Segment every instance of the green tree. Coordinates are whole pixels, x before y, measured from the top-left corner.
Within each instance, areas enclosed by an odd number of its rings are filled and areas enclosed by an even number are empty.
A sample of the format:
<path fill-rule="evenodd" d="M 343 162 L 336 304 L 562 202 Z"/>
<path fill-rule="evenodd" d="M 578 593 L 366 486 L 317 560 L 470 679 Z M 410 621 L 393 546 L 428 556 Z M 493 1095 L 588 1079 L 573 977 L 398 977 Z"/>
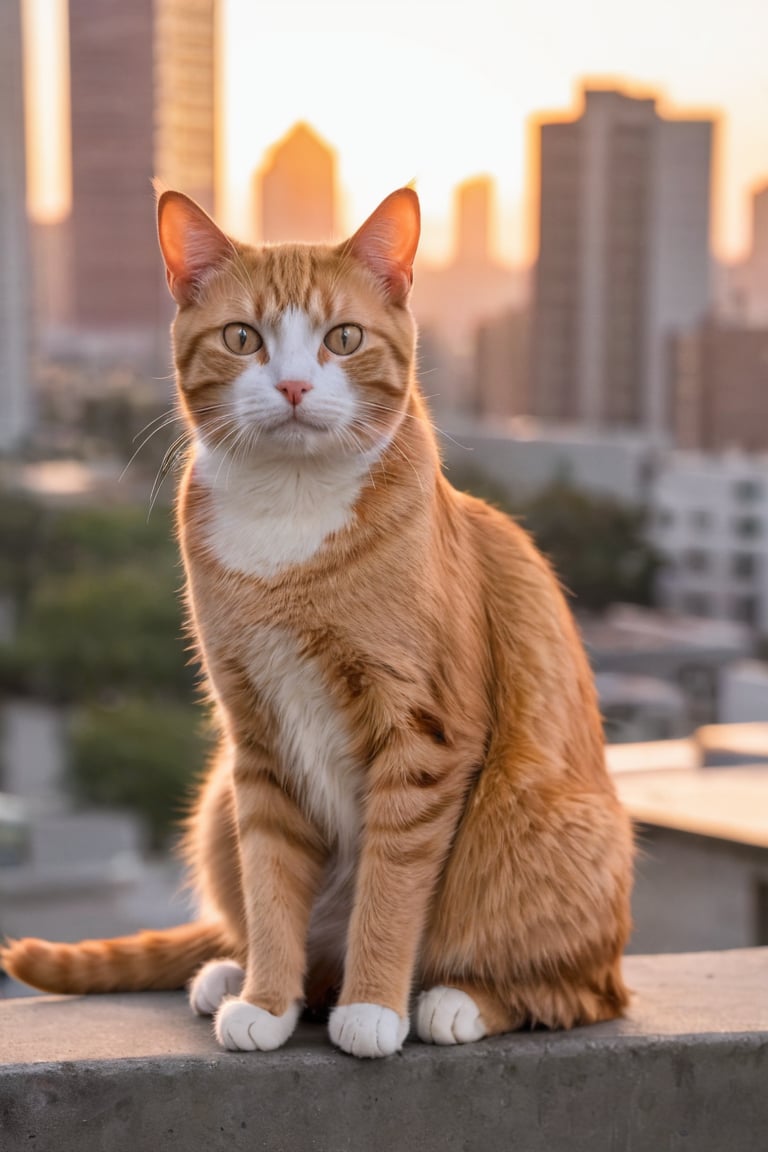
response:
<path fill-rule="evenodd" d="M 12 642 L 0 647 L 0 688 L 75 706 L 69 746 L 68 784 L 77 797 L 92 804 L 121 805 L 136 811 L 145 822 L 149 845 L 162 847 L 204 762 L 208 744 L 201 726 L 202 711 L 195 706 L 195 673 L 182 638 L 182 611 L 178 591 L 183 579 L 169 513 L 159 508 L 148 521 L 146 507 L 60 507 L 11 493 L 0 493 L 0 528 L 5 546 L 0 557 L 0 592 L 12 597 L 16 610 L 16 631 Z"/>
<path fill-rule="evenodd" d="M 120 567 L 103 571 L 85 570 L 60 576 L 51 574 L 33 588 L 14 643 L 0 651 L 0 679 L 6 688 L 62 702 L 97 698 L 106 693 L 124 692 L 190 699 L 194 685 L 194 674 L 184 656 L 180 607 L 172 578 L 158 570 Z"/>
<path fill-rule="evenodd" d="M 202 771 L 210 746 L 210 739 L 201 722 L 201 713 L 186 705 L 154 704 L 130 699 L 115 707 L 86 705 L 77 710 L 72 723 L 67 771 L 67 780 L 75 797 L 90 804 L 126 807 L 136 812 L 144 822 L 149 847 L 157 851 L 166 846 L 169 837 L 178 827 L 193 794 L 195 781 Z"/>
<path fill-rule="evenodd" d="M 39 502 L 26 494 L 0 490 L 0 578 L 0 594 L 9 596 L 17 608 L 24 604 L 30 590 L 40 574 L 46 518 L 45 511 Z"/>
<path fill-rule="evenodd" d="M 459 468 L 452 467 L 445 471 L 446 477 L 454 488 L 468 493 L 491 504 L 495 507 L 510 514 L 514 514 L 515 508 L 515 502 L 507 489 L 500 482 L 484 473 L 481 469 L 471 466 L 463 466 Z"/>
<path fill-rule="evenodd" d="M 645 512 L 610 498 L 585 493 L 558 481 L 549 486 L 519 508 L 520 518 L 541 549 L 550 559 L 564 585 L 575 598 L 578 607 L 597 610 L 619 601 L 647 604 L 651 602 L 654 578 L 659 562 L 656 554 L 645 538 Z"/>
<path fill-rule="evenodd" d="M 60 509 L 50 516 L 42 546 L 51 566 L 58 571 L 64 570 L 72 572 L 121 565 L 147 565 L 180 571 L 171 518 L 167 509 L 157 507 L 149 517 L 145 508 L 133 505 L 121 505 L 107 508 L 72 508 Z"/>

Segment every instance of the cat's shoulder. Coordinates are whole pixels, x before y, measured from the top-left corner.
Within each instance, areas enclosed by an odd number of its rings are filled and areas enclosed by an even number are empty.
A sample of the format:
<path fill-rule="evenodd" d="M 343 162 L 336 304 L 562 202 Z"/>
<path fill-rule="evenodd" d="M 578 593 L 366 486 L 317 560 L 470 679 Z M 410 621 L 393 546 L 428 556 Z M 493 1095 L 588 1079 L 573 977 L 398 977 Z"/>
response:
<path fill-rule="evenodd" d="M 471 542 L 472 547 L 491 580 L 505 582 L 505 577 L 524 581 L 526 585 L 532 584 L 554 591 L 558 585 L 550 563 L 538 548 L 524 523 L 507 512 L 484 500 L 467 493 L 452 489 L 455 512 L 460 518 Z"/>

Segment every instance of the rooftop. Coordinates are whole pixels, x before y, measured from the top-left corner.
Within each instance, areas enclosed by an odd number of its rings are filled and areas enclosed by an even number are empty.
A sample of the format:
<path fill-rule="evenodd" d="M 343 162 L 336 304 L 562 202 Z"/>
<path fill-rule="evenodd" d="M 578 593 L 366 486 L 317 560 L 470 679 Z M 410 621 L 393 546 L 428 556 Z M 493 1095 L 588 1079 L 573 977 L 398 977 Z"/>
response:
<path fill-rule="evenodd" d="M 609 745 L 606 750 L 606 758 L 621 800 L 635 821 L 768 849 L 768 722 L 702 726 L 688 739 Z"/>
<path fill-rule="evenodd" d="M 717 769 L 681 768 L 658 771 L 622 772 L 615 776 L 620 799 L 635 821 L 768 849 L 768 768 L 764 764 L 750 767 L 737 767 Z"/>
<path fill-rule="evenodd" d="M 0 1064 L 0 1113 L 3 1117 L 3 1152 L 48 1148 L 61 1152 L 193 1152 L 383 1150 L 417 1149 L 421 1152 L 517 1148 L 530 1152 L 656 1152 L 689 1149 L 693 1152 L 763 1152 L 768 1114 L 765 1072 L 768 1046 L 768 948 L 707 954 L 627 958 L 626 973 L 635 996 L 626 1019 L 566 1033 L 518 1033 L 452 1049 L 407 1042 L 402 1054 L 383 1061 L 357 1061 L 331 1048 L 323 1027 L 303 1024 L 283 1050 L 267 1054 L 222 1052 L 216 1045 L 208 1023 L 189 1014 L 181 993 L 75 998 L 51 997 L 0 1004 L 4 1066 Z"/>

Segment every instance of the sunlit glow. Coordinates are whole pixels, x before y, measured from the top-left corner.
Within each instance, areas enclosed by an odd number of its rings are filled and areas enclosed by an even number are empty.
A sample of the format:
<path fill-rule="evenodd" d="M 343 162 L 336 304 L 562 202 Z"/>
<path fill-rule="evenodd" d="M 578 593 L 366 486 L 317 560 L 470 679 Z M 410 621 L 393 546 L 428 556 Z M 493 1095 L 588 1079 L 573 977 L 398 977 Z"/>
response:
<path fill-rule="evenodd" d="M 350 0 L 286 0 L 259 6 L 249 0 L 225 0 L 224 17 L 226 133 L 223 164 L 228 176 L 226 224 L 242 234 L 249 232 L 249 181 L 265 150 L 297 120 L 306 118 L 339 152 L 346 228 L 354 227 L 389 190 L 415 177 L 426 219 L 425 246 L 435 256 L 447 254 L 452 188 L 462 179 L 485 171 L 495 175 L 499 194 L 499 248 L 505 259 L 524 260 L 532 254 L 527 163 L 532 121 L 543 108 L 565 113 L 575 107 L 582 76 L 610 77 L 628 88 L 658 91 L 663 114 L 698 115 L 704 110 L 723 110 L 716 134 L 713 244 L 718 255 L 737 255 L 748 243 L 747 198 L 749 188 L 768 175 L 768 94 L 764 46 L 768 41 L 768 4 L 735 0 L 726 7 L 718 0 L 648 0 L 642 5 L 593 0 L 586 5 L 557 0 L 367 0 L 364 5 Z"/>
<path fill-rule="evenodd" d="M 24 0 L 22 5 L 26 119 L 28 204 L 32 219 L 43 222 L 54 222 L 66 216 L 70 208 L 71 188 L 69 109 L 67 8 L 66 0 Z"/>
<path fill-rule="evenodd" d="M 351 229 L 392 189 L 415 178 L 425 212 L 423 250 L 436 258 L 448 256 L 452 193 L 457 182 L 479 173 L 491 173 L 497 181 L 499 203 L 498 254 L 514 262 L 529 260 L 532 250 L 531 125 L 542 109 L 574 110 L 582 76 L 611 77 L 623 86 L 657 92 L 665 115 L 721 111 L 716 134 L 713 243 L 718 256 L 737 256 L 748 244 L 748 191 L 768 177 L 768 90 L 763 49 L 768 40 L 768 4 L 750 0 L 685 0 L 647 0 L 642 6 L 595 0 L 584 6 L 561 0 L 398 0 L 278 0 L 259 5 L 252 0 L 218 0 L 221 36 L 219 168 L 224 186 L 218 199 L 225 227 L 247 238 L 253 231 L 250 184 L 266 150 L 298 120 L 307 120 L 340 154 L 342 224 Z M 35 219 L 56 219 L 66 212 L 70 201 L 68 102 L 66 75 L 66 0 L 24 0 L 28 102 L 29 203 Z"/>

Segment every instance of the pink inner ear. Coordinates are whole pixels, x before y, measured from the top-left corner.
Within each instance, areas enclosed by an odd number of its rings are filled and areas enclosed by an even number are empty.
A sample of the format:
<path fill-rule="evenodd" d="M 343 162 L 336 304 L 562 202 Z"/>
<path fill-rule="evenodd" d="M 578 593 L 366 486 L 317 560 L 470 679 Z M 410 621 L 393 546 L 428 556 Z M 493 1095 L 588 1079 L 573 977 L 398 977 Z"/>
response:
<path fill-rule="evenodd" d="M 418 197 L 411 188 L 403 188 L 393 193 L 382 202 L 351 239 L 348 250 L 369 267 L 381 282 L 391 300 L 397 303 L 406 297 L 412 282 L 412 268 L 420 233 L 420 213 Z"/>
<path fill-rule="evenodd" d="M 158 203 L 158 227 L 159 241 L 166 267 L 169 290 L 178 304 L 190 303 L 195 297 L 196 292 L 208 272 L 232 254 L 232 243 L 199 206 L 189 198 L 178 192 L 164 192 Z"/>

